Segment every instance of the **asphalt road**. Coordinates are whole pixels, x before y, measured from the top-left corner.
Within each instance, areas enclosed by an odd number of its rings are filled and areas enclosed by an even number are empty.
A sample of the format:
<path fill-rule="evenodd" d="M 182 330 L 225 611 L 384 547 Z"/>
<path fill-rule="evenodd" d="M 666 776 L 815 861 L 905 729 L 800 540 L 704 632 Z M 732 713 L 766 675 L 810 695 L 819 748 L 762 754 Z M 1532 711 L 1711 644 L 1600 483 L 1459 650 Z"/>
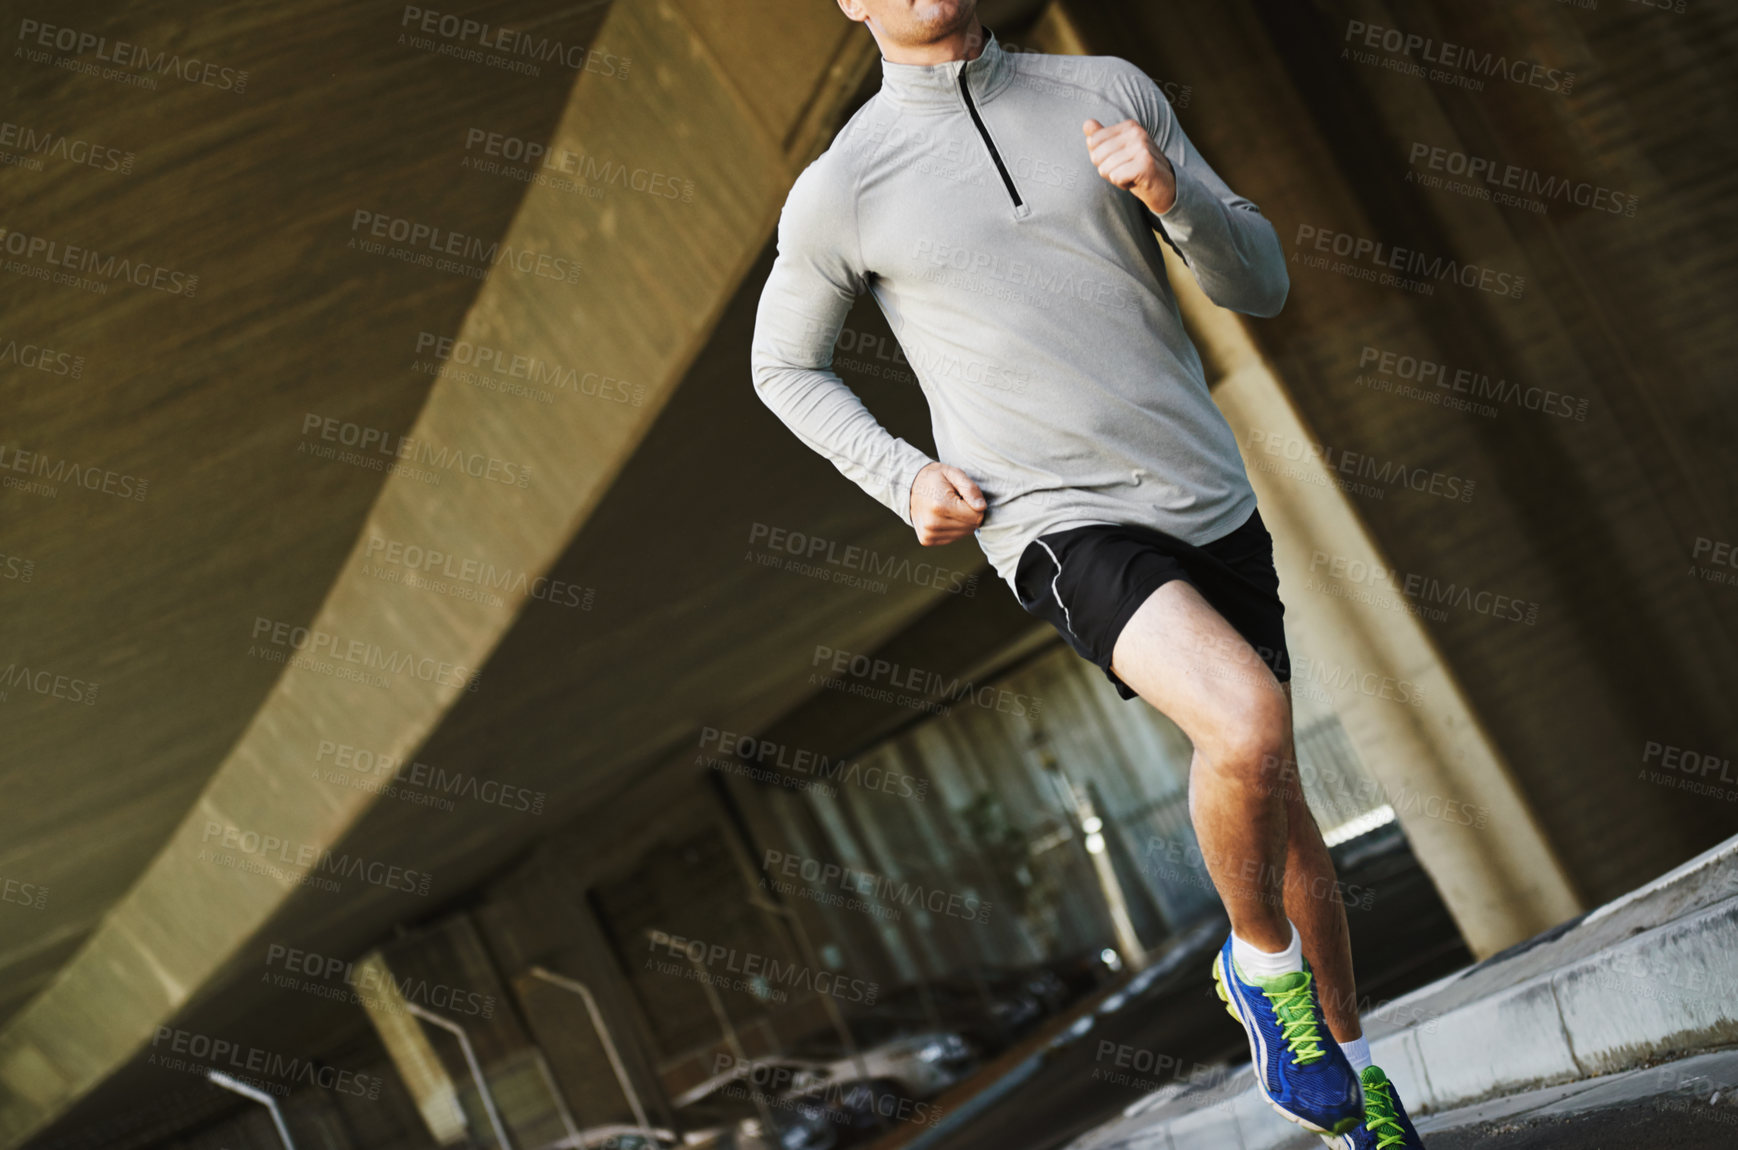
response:
<path fill-rule="evenodd" d="M 1571 1117 L 1499 1124 L 1433 1133 L 1424 1138 L 1428 1150 L 1614 1150 L 1731 1150 L 1738 1145 L 1738 1107 L 1670 1097 L 1638 1101 L 1629 1105 Z"/>
<path fill-rule="evenodd" d="M 1675 1061 L 1501 1099 L 1425 1121 L 1425 1141 L 1430 1150 L 1468 1150 L 1485 1147 L 1519 1150 L 1648 1150 L 1661 1146 L 1681 1150 L 1727 1150 L 1738 1145 L 1738 1049 L 1709 1051 Z"/>

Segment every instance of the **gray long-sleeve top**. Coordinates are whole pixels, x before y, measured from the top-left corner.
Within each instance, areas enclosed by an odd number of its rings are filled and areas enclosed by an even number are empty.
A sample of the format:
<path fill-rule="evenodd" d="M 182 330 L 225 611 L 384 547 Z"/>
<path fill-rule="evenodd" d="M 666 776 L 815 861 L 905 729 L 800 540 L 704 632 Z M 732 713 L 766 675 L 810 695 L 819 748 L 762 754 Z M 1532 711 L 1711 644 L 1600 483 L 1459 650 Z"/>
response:
<path fill-rule="evenodd" d="M 1140 523 L 1200 545 L 1239 527 L 1256 505 L 1233 433 L 1211 398 L 1198 353 L 1184 330 L 1153 228 L 1162 228 L 1215 304 L 1260 317 L 1278 313 L 1290 287 L 1282 250 L 1270 222 L 1228 188 L 1194 150 L 1156 84 L 1134 65 L 1117 58 L 1008 53 L 991 36 L 978 58 L 928 66 L 884 63 L 881 88 L 794 183 L 780 217 L 777 258 L 761 297 L 752 347 L 752 376 L 759 396 L 797 436 L 908 523 L 913 479 L 932 459 L 882 427 L 831 367 L 834 346 L 855 296 L 872 291 L 926 394 L 940 458 L 971 475 L 990 505 L 976 538 L 998 573 L 1010 584 L 1022 550 L 1039 534 L 1092 523 Z M 1176 201 L 1162 216 L 1098 176 L 1081 125 L 1090 118 L 1108 125 L 1135 118 L 1168 157 L 1176 173 Z"/>

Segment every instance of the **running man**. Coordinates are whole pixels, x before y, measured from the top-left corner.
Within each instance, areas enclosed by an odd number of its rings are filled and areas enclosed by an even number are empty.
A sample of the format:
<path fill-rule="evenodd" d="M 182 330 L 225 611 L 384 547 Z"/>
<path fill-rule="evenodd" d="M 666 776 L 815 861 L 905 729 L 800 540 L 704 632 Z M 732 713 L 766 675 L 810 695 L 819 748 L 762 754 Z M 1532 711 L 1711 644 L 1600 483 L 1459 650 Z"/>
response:
<path fill-rule="evenodd" d="M 1195 150 L 1154 81 L 1124 59 L 1007 53 L 978 23 L 975 0 L 838 0 L 849 19 L 867 24 L 882 52 L 882 87 L 794 183 L 780 218 L 777 258 L 760 302 L 751 360 L 757 394 L 799 438 L 913 527 L 923 545 L 945 545 L 971 533 L 1027 611 L 1051 623 L 1078 653 L 1101 668 L 1124 699 L 1139 697 L 1175 721 L 1194 743 L 1189 795 L 1195 833 L 1233 928 L 1212 969 L 1220 994 L 1247 1033 L 1258 1084 L 1280 1113 L 1347 1150 L 1422 1145 L 1360 1032 L 1347 925 L 1329 854 L 1304 801 L 1295 770 L 1287 653 L 1272 548 L 1231 429 L 1213 402 L 1164 268 L 1159 237 L 1173 246 L 1214 304 L 1257 317 L 1276 315 L 1290 290 L 1282 249 L 1269 221 L 1222 182 Z M 872 292 L 916 373 L 930 407 L 939 461 L 885 430 L 831 368 L 834 345 L 855 297 Z"/>

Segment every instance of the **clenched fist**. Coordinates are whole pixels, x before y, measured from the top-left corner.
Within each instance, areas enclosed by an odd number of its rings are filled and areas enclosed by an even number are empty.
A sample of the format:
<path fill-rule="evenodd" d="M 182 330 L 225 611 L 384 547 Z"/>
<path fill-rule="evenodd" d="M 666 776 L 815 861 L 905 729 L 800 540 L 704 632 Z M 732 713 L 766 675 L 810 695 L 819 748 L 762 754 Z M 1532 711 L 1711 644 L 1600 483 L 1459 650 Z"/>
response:
<path fill-rule="evenodd" d="M 1168 158 L 1151 140 L 1146 130 L 1133 118 L 1108 127 L 1090 118 L 1083 125 L 1090 158 L 1103 178 L 1115 186 L 1130 191 L 1157 215 L 1168 211 L 1176 200 L 1175 172 Z"/>
<path fill-rule="evenodd" d="M 936 462 L 929 464 L 920 471 L 913 483 L 910 495 L 911 518 L 921 544 L 925 546 L 944 545 L 968 535 L 983 523 L 987 502 L 977 484 L 959 468 Z"/>

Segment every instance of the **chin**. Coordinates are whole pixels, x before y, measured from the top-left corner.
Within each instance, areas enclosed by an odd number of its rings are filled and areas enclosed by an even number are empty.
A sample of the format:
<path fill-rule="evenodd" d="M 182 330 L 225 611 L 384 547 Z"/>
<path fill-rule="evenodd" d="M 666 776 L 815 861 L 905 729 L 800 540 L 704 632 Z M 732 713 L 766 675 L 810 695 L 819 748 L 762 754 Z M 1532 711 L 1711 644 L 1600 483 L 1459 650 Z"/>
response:
<path fill-rule="evenodd" d="M 904 21 L 908 35 L 915 40 L 935 40 L 951 35 L 968 26 L 975 14 L 977 5 L 976 0 L 922 0 L 912 6 Z"/>

